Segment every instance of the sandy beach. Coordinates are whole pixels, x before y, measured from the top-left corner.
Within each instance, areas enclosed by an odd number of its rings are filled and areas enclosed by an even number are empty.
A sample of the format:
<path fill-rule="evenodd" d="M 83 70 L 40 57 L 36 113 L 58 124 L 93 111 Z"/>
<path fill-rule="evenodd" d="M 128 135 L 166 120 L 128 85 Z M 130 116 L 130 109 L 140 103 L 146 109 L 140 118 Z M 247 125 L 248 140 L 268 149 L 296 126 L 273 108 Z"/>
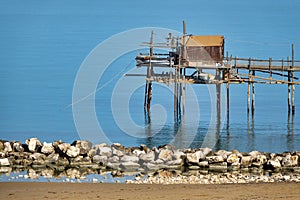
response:
<path fill-rule="evenodd" d="M 113 199 L 117 200 L 138 199 L 186 199 L 237 199 L 241 200 L 260 199 L 283 199 L 294 200 L 299 199 L 300 193 L 300 183 L 270 183 L 248 184 L 236 184 L 214 185 L 194 185 L 182 184 L 168 185 L 154 184 L 150 185 L 144 184 L 115 184 L 71 183 L 51 183 L 7 182 L 0 182 L 0 199 L 54 199 L 65 199 L 80 200 L 87 199 L 91 200 L 96 199 Z"/>

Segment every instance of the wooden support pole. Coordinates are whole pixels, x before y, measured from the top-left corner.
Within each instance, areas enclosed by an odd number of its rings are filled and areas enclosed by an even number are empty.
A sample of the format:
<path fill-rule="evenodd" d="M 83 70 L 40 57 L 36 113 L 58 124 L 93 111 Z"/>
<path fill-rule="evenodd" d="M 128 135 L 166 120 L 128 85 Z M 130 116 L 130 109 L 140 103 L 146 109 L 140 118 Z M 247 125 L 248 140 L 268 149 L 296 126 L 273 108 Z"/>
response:
<path fill-rule="evenodd" d="M 217 83 L 216 86 L 216 87 L 217 103 L 216 101 L 217 105 L 217 116 L 220 116 L 221 110 L 220 103 L 221 105 L 221 98 L 220 100 L 221 96 L 221 84 Z"/>
<path fill-rule="evenodd" d="M 147 101 L 147 109 L 149 115 L 150 113 L 150 108 L 152 96 L 152 83 L 150 80 L 148 87 L 148 93 L 147 98 L 148 96 Z"/>
<path fill-rule="evenodd" d="M 290 81 L 291 83 L 291 79 L 290 72 L 291 74 L 290 69 L 290 60 L 288 56 L 287 60 L 288 64 L 288 114 L 290 114 L 291 106 L 290 95 L 291 97 L 290 93 L 291 89 L 290 87 L 291 87 Z"/>
<path fill-rule="evenodd" d="M 152 64 L 151 61 L 153 54 L 153 47 L 154 33 L 152 30 L 150 40 L 150 47 L 149 52 L 150 56 L 149 65 L 147 69 L 147 74 L 145 90 L 145 94 L 144 105 L 145 113 L 147 113 L 149 121 L 150 119 L 150 110 L 151 106 L 152 92 L 152 81 L 150 80 L 152 76 L 153 72 Z"/>
<path fill-rule="evenodd" d="M 251 112 L 250 111 L 250 86 L 251 78 L 250 78 L 251 76 L 251 72 L 250 67 L 251 69 L 250 65 L 251 67 L 251 58 L 249 58 L 248 69 L 248 85 L 247 100 L 247 113 Z"/>
<path fill-rule="evenodd" d="M 254 115 L 255 105 L 255 93 L 254 82 L 253 78 L 255 75 L 255 71 L 252 71 L 252 75 L 253 75 L 251 82 L 252 82 L 252 103 L 251 107 L 252 113 L 252 117 Z"/>
<path fill-rule="evenodd" d="M 283 82 L 284 80 L 284 75 L 285 77 L 284 70 L 284 59 L 282 59 L 282 73 L 281 74 Z"/>
<path fill-rule="evenodd" d="M 147 101 L 148 87 L 148 81 L 146 80 L 145 88 L 145 92 L 144 103 L 144 109 L 146 113 L 147 105 Z"/>
<path fill-rule="evenodd" d="M 270 85 L 272 82 L 272 59 L 270 56 L 269 61 L 269 65 L 270 79 Z"/>
<path fill-rule="evenodd" d="M 295 103 L 294 99 L 295 95 L 294 96 L 295 91 L 294 80 L 294 44 L 292 44 L 292 66 L 291 70 L 292 82 L 292 115 L 296 114 L 295 113 Z"/>

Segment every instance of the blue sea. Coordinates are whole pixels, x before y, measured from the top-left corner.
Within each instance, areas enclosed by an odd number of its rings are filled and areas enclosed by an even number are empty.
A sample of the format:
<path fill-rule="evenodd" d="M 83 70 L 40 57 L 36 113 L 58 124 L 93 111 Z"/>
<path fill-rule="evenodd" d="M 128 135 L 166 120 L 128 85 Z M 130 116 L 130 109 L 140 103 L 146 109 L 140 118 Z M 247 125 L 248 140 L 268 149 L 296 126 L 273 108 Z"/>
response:
<path fill-rule="evenodd" d="M 287 106 L 287 85 L 255 84 L 255 112 L 253 117 L 247 115 L 247 84 L 230 85 L 230 119 L 226 119 L 226 98 L 222 99 L 222 117 L 217 119 L 214 102 L 215 87 L 206 85 L 187 85 L 187 112 L 180 123 L 174 123 L 172 85 L 157 83 L 153 84 L 151 121 L 148 125 L 144 115 L 144 92 L 145 82 L 144 77 L 123 76 L 127 73 L 145 73 L 145 70 L 136 68 L 135 57 L 138 53 L 137 46 L 143 50 L 142 42 L 149 42 L 151 30 L 155 30 L 154 40 L 160 43 L 171 29 L 175 35 L 182 32 L 182 20 L 186 21 L 188 34 L 199 35 L 225 35 L 225 50 L 234 57 L 265 59 L 285 59 L 291 55 L 291 43 L 295 44 L 295 60 L 300 59 L 300 44 L 299 40 L 300 24 L 300 2 L 296 0 L 284 1 L 259 0 L 247 1 L 225 1 L 221 0 L 203 1 L 196 0 L 172 2 L 154 0 L 150 1 L 57 1 L 12 0 L 0 2 L 0 139 L 25 142 L 27 138 L 36 137 L 43 141 L 51 142 L 60 139 L 66 142 L 82 139 L 91 140 L 94 144 L 105 142 L 117 142 L 129 146 L 138 146 L 144 144 L 155 146 L 171 143 L 181 148 L 188 147 L 198 148 L 207 145 L 217 149 L 248 151 L 254 150 L 277 152 L 300 150 L 300 87 L 295 85 L 295 115 L 289 117 Z M 224 85 L 221 96 L 226 96 Z"/>

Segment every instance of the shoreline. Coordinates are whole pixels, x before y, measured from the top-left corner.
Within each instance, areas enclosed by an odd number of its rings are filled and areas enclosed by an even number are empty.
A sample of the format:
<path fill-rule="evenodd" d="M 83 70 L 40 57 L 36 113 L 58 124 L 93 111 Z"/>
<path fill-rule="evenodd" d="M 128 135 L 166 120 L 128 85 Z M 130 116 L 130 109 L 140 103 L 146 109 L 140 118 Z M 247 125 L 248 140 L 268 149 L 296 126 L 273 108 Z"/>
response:
<path fill-rule="evenodd" d="M 6 180 L 0 177 L 0 181 L 31 181 L 38 180 L 40 176 L 46 181 L 53 182 L 55 178 L 59 181 L 64 182 L 90 182 L 94 183 L 111 182 L 109 183 L 118 182 L 142 184 L 148 183 L 161 184 L 159 183 L 176 184 L 186 183 L 201 184 L 251 183 L 272 182 L 300 182 L 300 151 L 277 153 L 269 153 L 256 151 L 246 152 L 240 152 L 236 150 L 229 151 L 223 150 L 215 151 L 211 148 L 187 149 L 177 149 L 169 144 L 161 146 L 150 148 L 145 145 L 138 147 L 126 147 L 119 143 L 115 143 L 111 145 L 105 144 L 97 144 L 93 146 L 91 142 L 83 140 L 76 140 L 71 144 L 60 141 L 56 141 L 52 143 L 42 143 L 36 138 L 29 138 L 25 144 L 18 142 L 0 141 L 0 175 L 11 177 Z M 14 178 L 12 172 L 20 173 Z M 91 178 L 86 178 L 90 175 L 95 175 Z"/>
<path fill-rule="evenodd" d="M 87 199 L 91 200 L 98 199 L 113 199 L 117 200 L 136 199 L 143 199 L 158 200 L 162 199 L 166 200 L 170 199 L 200 199 L 204 200 L 213 199 L 241 199 L 245 200 L 250 199 L 280 199 L 295 200 L 299 198 L 300 194 L 300 183 L 270 183 L 248 184 L 231 184 L 209 185 L 203 185 L 175 184 L 171 185 L 159 184 L 104 184 L 82 183 L 24 183 L 0 182 L 0 199 L 12 199 L 16 200 L 21 199 L 28 199 L 32 200 L 39 199 L 67 199 L 78 200 Z"/>

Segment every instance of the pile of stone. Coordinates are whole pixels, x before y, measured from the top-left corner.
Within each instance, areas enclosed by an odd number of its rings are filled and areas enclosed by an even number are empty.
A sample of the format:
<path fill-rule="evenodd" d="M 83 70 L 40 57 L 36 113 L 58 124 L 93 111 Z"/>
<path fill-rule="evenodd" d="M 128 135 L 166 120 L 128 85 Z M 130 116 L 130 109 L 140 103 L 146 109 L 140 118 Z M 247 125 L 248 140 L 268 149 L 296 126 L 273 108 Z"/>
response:
<path fill-rule="evenodd" d="M 189 149 L 176 149 L 172 146 L 168 145 L 150 148 L 145 145 L 138 147 L 125 147 L 119 143 L 115 143 L 111 145 L 105 144 L 98 144 L 93 146 L 91 142 L 83 140 L 79 140 L 75 141 L 71 144 L 60 141 L 56 141 L 52 143 L 42 143 L 36 138 L 27 139 L 25 144 L 18 142 L 0 141 L 0 166 L 5 167 L 12 166 L 17 168 L 28 167 L 36 168 L 49 166 L 60 171 L 74 167 L 82 168 L 116 170 L 127 172 L 147 172 L 156 171 L 162 169 L 174 169 L 183 171 L 190 170 L 199 170 L 220 171 L 224 172 L 231 171 L 254 171 L 265 170 L 274 171 L 289 170 L 299 174 L 300 168 L 300 151 L 280 153 L 265 153 L 257 151 L 253 151 L 249 153 L 241 153 L 236 150 L 230 151 L 221 150 L 214 152 L 211 148 Z"/>
<path fill-rule="evenodd" d="M 164 170 L 162 169 L 150 174 L 143 176 L 138 176 L 133 180 L 127 180 L 126 183 L 143 184 L 219 184 L 242 183 L 257 183 L 288 182 L 295 182 L 300 183 L 300 173 L 296 174 L 291 172 L 279 173 L 281 172 L 273 173 L 255 173 L 255 174 L 247 172 L 241 173 L 236 172 L 214 173 L 215 172 L 209 173 L 204 173 L 197 170 L 187 172 L 189 173 L 184 173 L 180 171 L 172 170 Z"/>

